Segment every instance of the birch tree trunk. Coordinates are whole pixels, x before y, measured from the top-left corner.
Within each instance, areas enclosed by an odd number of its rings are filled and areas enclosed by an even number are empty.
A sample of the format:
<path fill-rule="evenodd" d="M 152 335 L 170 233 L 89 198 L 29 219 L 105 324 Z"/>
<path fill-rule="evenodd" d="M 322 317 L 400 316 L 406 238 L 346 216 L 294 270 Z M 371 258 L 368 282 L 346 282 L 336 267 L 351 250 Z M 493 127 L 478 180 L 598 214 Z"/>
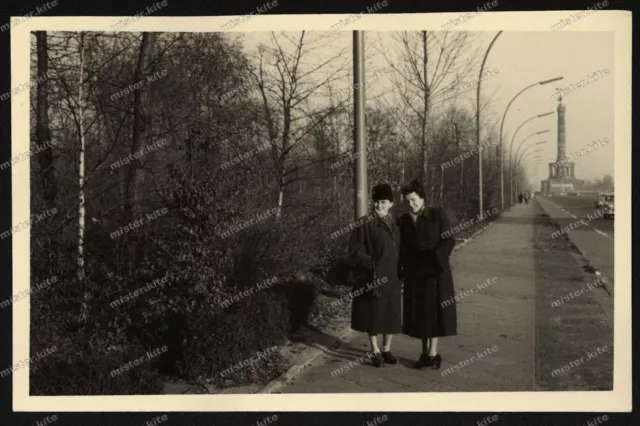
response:
<path fill-rule="evenodd" d="M 84 115 L 83 92 L 84 60 L 85 49 L 84 42 L 85 34 L 81 32 L 79 35 L 79 56 L 80 58 L 78 84 L 78 117 L 79 151 L 78 168 L 79 172 L 78 211 L 78 250 L 77 263 L 78 267 L 77 271 L 79 283 L 85 287 L 84 294 L 84 301 L 82 306 L 81 315 L 83 321 L 87 321 L 88 305 L 90 294 L 86 288 L 85 277 L 84 245 L 85 223 L 85 136 L 83 116 Z"/>

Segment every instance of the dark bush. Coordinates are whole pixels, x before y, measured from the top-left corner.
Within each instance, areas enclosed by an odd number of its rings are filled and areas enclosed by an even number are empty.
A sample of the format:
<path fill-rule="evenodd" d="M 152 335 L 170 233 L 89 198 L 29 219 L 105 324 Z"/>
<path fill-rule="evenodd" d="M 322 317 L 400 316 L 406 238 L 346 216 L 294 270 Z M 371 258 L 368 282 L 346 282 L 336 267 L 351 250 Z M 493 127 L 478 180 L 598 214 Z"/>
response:
<path fill-rule="evenodd" d="M 315 270 L 329 285 L 336 286 L 350 286 L 349 278 L 349 274 L 352 268 L 352 262 L 349 256 L 347 248 L 349 235 L 345 235 L 340 238 L 337 238 L 333 244 L 327 247 L 325 254 L 325 260 L 326 266 Z"/>
<path fill-rule="evenodd" d="M 301 273 L 284 280 L 274 287 L 274 292 L 284 297 L 287 302 L 287 309 L 289 316 L 289 333 L 295 333 L 303 326 L 308 325 L 309 316 L 320 292 L 321 288 L 321 281 L 314 277 L 314 275 Z"/>
<path fill-rule="evenodd" d="M 263 290 L 234 304 L 225 312 L 203 309 L 189 317 L 185 331 L 185 342 L 178 360 L 177 369 L 181 378 L 188 380 L 198 380 L 209 379 L 219 384 L 225 384 L 227 379 L 236 384 L 248 383 L 257 378 L 251 374 L 259 376 L 269 374 L 278 360 L 277 354 L 272 354 L 226 378 L 220 377 L 220 373 L 238 363 L 256 356 L 257 351 L 263 351 L 274 346 L 280 346 L 285 341 L 289 323 L 289 316 L 286 305 L 286 301 L 282 296 L 271 290 Z"/>
<path fill-rule="evenodd" d="M 111 375 L 111 372 L 145 355 L 146 351 L 139 345 L 129 342 L 125 345 L 108 344 L 108 337 L 93 330 L 89 336 L 84 330 L 74 335 L 59 338 L 55 345 L 58 350 L 31 364 L 30 395 L 118 395 L 163 394 L 163 382 L 155 364 L 162 356 L 145 360 L 140 364 L 118 374 Z"/>

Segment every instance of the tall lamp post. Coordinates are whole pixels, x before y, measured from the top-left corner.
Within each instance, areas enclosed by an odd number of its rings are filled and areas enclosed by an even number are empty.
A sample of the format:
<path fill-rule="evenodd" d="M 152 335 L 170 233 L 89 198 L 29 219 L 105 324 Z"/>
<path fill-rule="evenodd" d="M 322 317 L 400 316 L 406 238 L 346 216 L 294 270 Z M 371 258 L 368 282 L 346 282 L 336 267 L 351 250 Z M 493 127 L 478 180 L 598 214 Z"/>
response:
<path fill-rule="evenodd" d="M 526 87 L 516 94 L 511 100 L 508 104 L 503 116 L 501 124 L 500 133 L 500 170 L 501 192 L 501 204 L 503 210 L 504 208 L 504 177 L 503 168 L 502 141 L 503 129 L 506 115 L 510 107 L 517 98 L 523 93 L 527 90 L 538 85 L 544 85 L 561 80 L 564 78 L 562 76 L 554 78 L 537 82 L 530 85 Z"/>
<path fill-rule="evenodd" d="M 364 31 L 353 31 L 354 93 L 354 154 L 356 157 L 354 174 L 355 212 L 355 221 L 366 215 L 368 204 L 367 173 L 367 155 L 365 131 L 365 86 L 363 83 L 365 71 L 364 50 Z"/>
<path fill-rule="evenodd" d="M 480 145 L 480 96 L 482 77 L 483 70 L 489 53 L 495 42 L 502 33 L 504 31 L 500 30 L 496 35 L 491 42 L 484 56 L 479 74 L 477 89 L 477 98 L 476 121 L 476 143 L 478 151 L 478 169 L 479 191 L 479 213 L 483 215 L 483 182 L 482 159 L 482 153 Z"/>
<path fill-rule="evenodd" d="M 513 145 L 516 136 L 519 130 L 525 125 L 529 122 L 533 120 L 538 118 L 542 118 L 549 115 L 553 115 L 554 111 L 532 116 L 521 124 L 516 130 L 513 135 L 510 145 L 509 156 L 510 182 L 510 203 L 513 204 L 514 202 L 514 192 L 512 188 L 513 177 L 513 173 L 512 169 L 513 165 Z"/>

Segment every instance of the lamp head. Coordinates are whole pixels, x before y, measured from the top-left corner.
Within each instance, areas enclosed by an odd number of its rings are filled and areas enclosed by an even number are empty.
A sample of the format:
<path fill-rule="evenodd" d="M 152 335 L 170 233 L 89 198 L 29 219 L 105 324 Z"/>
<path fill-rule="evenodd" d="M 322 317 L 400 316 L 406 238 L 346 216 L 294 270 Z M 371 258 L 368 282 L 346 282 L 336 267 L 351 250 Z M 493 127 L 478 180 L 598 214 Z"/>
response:
<path fill-rule="evenodd" d="M 563 78 L 561 75 L 560 77 L 552 78 L 553 79 L 544 80 L 538 83 L 541 85 L 545 85 L 556 81 L 562 80 Z"/>

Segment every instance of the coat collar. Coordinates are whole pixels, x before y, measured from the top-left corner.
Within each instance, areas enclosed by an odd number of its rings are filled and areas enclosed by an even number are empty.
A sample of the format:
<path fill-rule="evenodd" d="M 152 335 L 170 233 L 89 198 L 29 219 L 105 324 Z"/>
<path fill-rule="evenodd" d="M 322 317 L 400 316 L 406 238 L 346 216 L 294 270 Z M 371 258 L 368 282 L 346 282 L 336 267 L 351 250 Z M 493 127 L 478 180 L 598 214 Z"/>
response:
<path fill-rule="evenodd" d="M 388 213 L 388 217 L 391 219 L 387 221 L 386 220 L 380 217 L 374 212 L 374 223 L 375 223 L 381 226 L 385 226 L 390 227 L 389 224 L 393 225 L 397 220 L 393 215 L 392 213 Z"/>
<path fill-rule="evenodd" d="M 435 209 L 436 208 L 425 205 L 418 217 L 423 217 L 428 220 L 433 220 L 435 217 L 434 212 L 435 214 Z M 408 212 L 404 215 L 410 220 L 412 220 L 411 214 L 412 213 Z"/>

